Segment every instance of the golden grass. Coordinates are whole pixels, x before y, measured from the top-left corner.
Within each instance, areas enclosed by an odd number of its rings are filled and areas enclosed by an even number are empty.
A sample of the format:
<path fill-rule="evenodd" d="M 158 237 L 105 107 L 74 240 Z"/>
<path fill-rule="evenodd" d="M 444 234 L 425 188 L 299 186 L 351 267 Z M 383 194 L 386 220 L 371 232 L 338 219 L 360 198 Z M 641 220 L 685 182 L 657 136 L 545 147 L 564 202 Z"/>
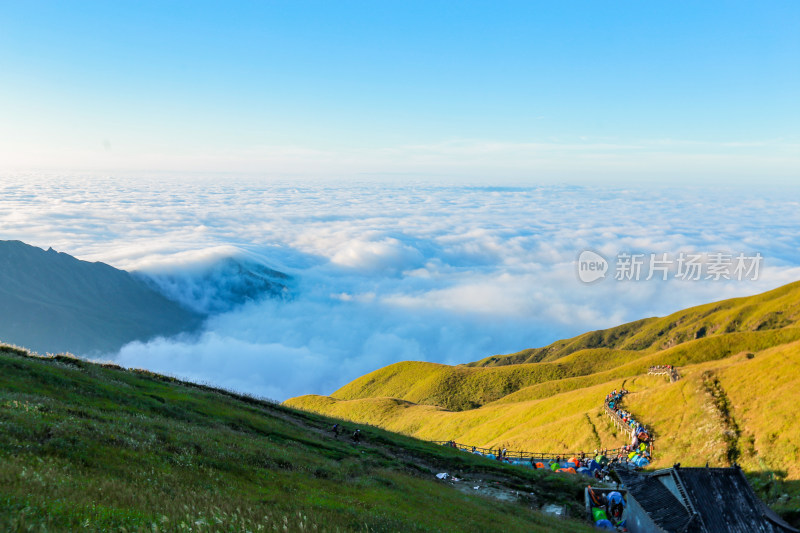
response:
<path fill-rule="evenodd" d="M 304 396 L 286 401 L 288 405 L 382 427 L 429 440 L 455 440 L 466 444 L 545 452 L 577 451 L 616 447 L 625 442 L 602 413 L 601 405 L 606 392 L 624 386 L 632 392 L 625 400 L 626 407 L 657 433 L 655 468 L 673 464 L 722 466 L 737 461 L 750 471 L 784 471 L 788 479 L 800 479 L 800 428 L 796 403 L 800 398 L 800 281 L 760 295 L 698 306 L 663 318 L 648 319 L 558 342 L 544 349 L 528 350 L 525 360 L 538 359 L 542 362 L 496 366 L 452 366 L 417 362 L 398 363 L 365 375 L 335 392 L 332 397 Z M 683 378 L 674 384 L 664 377 L 645 375 L 649 366 L 659 364 L 678 365 Z M 486 359 L 478 364 L 499 364 Z"/>
<path fill-rule="evenodd" d="M 656 350 L 668 348 L 693 339 L 735 332 L 758 331 L 777 329 L 796 324 L 800 321 L 800 282 L 795 282 L 764 293 L 748 297 L 730 299 L 689 308 L 664 317 L 643 319 L 604 330 L 592 331 L 570 339 L 561 340 L 543 348 L 529 349 L 513 354 L 490 356 L 469 366 L 494 366 L 545 361 L 553 361 L 580 350 L 595 348 L 609 348 L 629 350 Z"/>
<path fill-rule="evenodd" d="M 739 449 L 738 462 L 749 471 L 786 470 L 789 479 L 800 479 L 800 427 L 797 416 L 800 385 L 800 340 L 755 352 L 743 352 L 731 357 L 680 367 L 682 379 L 673 384 L 665 377 L 642 374 L 627 378 L 616 378 L 545 397 L 512 402 L 500 401 L 467 411 L 453 412 L 436 406 L 422 405 L 387 397 L 343 400 L 321 396 L 303 396 L 287 401 L 288 405 L 342 418 L 376 425 L 394 431 L 430 440 L 455 440 L 466 444 L 543 452 L 577 451 L 616 447 L 625 443 L 624 436 L 616 432 L 600 408 L 607 391 L 624 386 L 632 392 L 625 398 L 625 406 L 641 421 L 656 431 L 656 467 L 666 467 L 678 462 L 686 466 L 729 466 L 730 427 L 726 425 L 705 385 L 709 375 L 717 379 L 730 404 L 730 417 L 740 431 L 733 444 Z"/>
<path fill-rule="evenodd" d="M 451 366 L 424 362 L 400 362 L 377 370 L 353 381 L 332 394 L 333 399 L 348 400 L 379 397 L 392 397 L 419 404 L 433 405 L 454 411 L 473 409 L 492 402 L 510 403 L 547 397 L 553 394 L 606 382 L 613 379 L 632 377 L 645 372 L 649 366 L 659 364 L 685 365 L 710 360 L 720 359 L 745 350 L 758 350 L 800 339 L 800 328 L 788 327 L 782 329 L 731 333 L 689 341 L 664 350 L 639 352 L 630 350 L 590 349 L 575 352 L 557 361 L 492 367 Z"/>

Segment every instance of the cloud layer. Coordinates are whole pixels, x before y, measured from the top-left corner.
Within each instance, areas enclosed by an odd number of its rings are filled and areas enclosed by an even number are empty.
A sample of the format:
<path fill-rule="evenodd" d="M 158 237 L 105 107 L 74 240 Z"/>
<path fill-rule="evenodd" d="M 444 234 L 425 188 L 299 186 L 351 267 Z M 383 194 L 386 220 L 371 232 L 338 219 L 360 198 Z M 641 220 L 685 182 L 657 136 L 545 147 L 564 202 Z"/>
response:
<path fill-rule="evenodd" d="M 129 345 L 113 356 L 122 365 L 142 367 L 280 399 L 303 393 L 329 393 L 353 378 L 392 362 L 411 359 L 454 364 L 542 345 L 560 338 L 717 299 L 759 292 L 800 278 L 800 195 L 797 190 L 767 191 L 637 187 L 618 189 L 594 187 L 484 187 L 378 184 L 284 183 L 250 179 L 117 179 L 26 176 L 6 176 L 0 183 L 0 239 L 18 239 L 130 270 L 178 279 L 184 288 L 208 279 L 209 266 L 225 256 L 244 257 L 293 276 L 290 298 L 268 299 L 228 310 L 218 305 L 200 337 L 163 339 Z M 726 252 L 762 253 L 764 261 L 758 281 L 616 281 L 610 278 L 590 285 L 579 282 L 574 261 L 583 249 L 592 249 L 610 258 L 624 251 L 636 253 Z M 236 286 L 235 270 L 217 269 L 216 282 L 223 286 Z M 173 293 L 197 307 L 197 294 L 178 290 Z"/>

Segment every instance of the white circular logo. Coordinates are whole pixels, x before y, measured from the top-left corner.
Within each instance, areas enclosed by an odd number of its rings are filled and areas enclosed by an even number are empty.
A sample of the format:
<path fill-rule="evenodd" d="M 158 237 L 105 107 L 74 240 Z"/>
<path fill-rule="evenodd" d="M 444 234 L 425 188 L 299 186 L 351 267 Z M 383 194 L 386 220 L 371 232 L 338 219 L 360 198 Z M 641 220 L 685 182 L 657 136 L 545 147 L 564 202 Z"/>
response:
<path fill-rule="evenodd" d="M 591 283 L 605 278 L 606 273 L 608 269 L 608 261 L 602 255 L 590 250 L 585 250 L 580 253 L 577 262 L 577 273 L 580 280 L 585 283 Z"/>

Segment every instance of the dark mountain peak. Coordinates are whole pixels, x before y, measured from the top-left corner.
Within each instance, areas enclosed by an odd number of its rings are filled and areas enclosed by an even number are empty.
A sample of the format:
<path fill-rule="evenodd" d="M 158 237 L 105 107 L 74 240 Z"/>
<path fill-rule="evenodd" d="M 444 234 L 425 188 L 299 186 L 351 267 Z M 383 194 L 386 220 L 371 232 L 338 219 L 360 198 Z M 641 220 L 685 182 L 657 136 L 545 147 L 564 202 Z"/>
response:
<path fill-rule="evenodd" d="M 202 323 L 202 316 L 168 299 L 138 278 L 104 263 L 82 261 L 66 253 L 58 252 L 51 247 L 47 251 L 18 241 L 0 241 L 0 294 L 3 304 L 0 308 L 0 340 L 43 352 L 68 351 L 79 354 L 115 351 L 128 342 L 175 334 L 195 329 Z"/>
<path fill-rule="evenodd" d="M 206 265 L 179 271 L 155 273 L 136 273 L 164 294 L 201 314 L 214 314 L 224 312 L 246 303 L 269 298 L 284 299 L 290 297 L 291 276 L 267 266 L 255 258 L 235 255 L 221 258 Z"/>

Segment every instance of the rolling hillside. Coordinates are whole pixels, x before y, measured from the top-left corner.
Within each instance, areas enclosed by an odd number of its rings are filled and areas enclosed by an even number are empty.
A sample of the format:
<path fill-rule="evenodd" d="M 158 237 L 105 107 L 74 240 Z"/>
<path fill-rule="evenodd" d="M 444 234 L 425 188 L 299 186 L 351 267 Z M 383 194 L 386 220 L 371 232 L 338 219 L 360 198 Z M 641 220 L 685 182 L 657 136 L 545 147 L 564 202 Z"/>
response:
<path fill-rule="evenodd" d="M 624 387 L 630 390 L 624 405 L 657 434 L 657 453 L 653 467 L 665 467 L 677 462 L 689 466 L 742 464 L 769 503 L 787 514 L 800 508 L 800 422 L 796 405 L 800 383 L 800 283 L 794 283 L 763 294 L 694 307 L 663 318 L 653 318 L 587 334 L 509 356 L 495 356 L 470 365 L 450 366 L 416 362 L 397 363 L 363 376 L 326 397 L 311 395 L 287 400 L 286 405 L 371 424 L 424 439 L 456 441 L 479 446 L 505 446 L 511 449 L 548 452 L 576 451 L 618 446 L 624 442 L 600 407 L 606 392 Z M 663 377 L 645 375 L 650 365 L 677 365 L 684 378 L 673 384 Z"/>
<path fill-rule="evenodd" d="M 664 349 L 694 339 L 737 332 L 771 330 L 797 324 L 800 319 L 800 282 L 795 282 L 765 293 L 748 297 L 730 299 L 694 307 L 660 318 L 643 319 L 604 330 L 593 331 L 573 338 L 556 342 L 546 347 L 526 350 L 513 354 L 489 357 L 468 366 L 495 366 L 557 360 L 578 351 L 595 348 L 644 351 Z"/>
<path fill-rule="evenodd" d="M 141 371 L 91 363 L 66 356 L 34 357 L 19 349 L 0 345 L 0 531 L 260 531 L 590 531 L 588 523 L 552 518 L 537 511 L 547 503 L 564 506 L 577 517 L 583 483 L 557 474 L 519 469 L 374 428 L 347 424 L 348 432 L 360 427 L 364 436 L 359 444 L 329 431 L 335 420 L 264 401 Z M 460 482 L 441 482 L 434 477 L 440 471 L 459 476 Z"/>

